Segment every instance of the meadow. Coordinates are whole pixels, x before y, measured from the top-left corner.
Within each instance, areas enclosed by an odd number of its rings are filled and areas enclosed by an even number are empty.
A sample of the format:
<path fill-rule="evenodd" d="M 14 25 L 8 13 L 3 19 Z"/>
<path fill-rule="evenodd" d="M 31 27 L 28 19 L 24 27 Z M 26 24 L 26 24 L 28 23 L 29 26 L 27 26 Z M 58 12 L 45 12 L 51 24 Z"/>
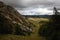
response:
<path fill-rule="evenodd" d="M 0 40 L 45 40 L 45 37 L 42 37 L 38 35 L 38 33 L 40 26 L 47 22 L 49 22 L 49 19 L 45 18 L 27 18 L 27 19 L 30 23 L 34 25 L 34 31 L 30 36 L 26 35 L 27 36 L 16 35 L 10 34 L 6 35 L 8 34 L 2 35 L 0 35 Z"/>

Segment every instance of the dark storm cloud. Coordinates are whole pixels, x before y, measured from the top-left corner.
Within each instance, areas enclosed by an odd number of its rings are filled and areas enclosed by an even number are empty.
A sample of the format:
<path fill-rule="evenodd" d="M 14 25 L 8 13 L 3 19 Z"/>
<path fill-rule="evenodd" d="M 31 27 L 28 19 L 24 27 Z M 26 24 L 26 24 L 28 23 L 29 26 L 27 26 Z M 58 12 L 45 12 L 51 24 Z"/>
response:
<path fill-rule="evenodd" d="M 5 3 L 14 7 L 19 11 L 22 11 L 24 15 L 25 14 L 29 14 L 27 13 L 32 14 L 41 14 L 39 13 L 44 14 L 48 13 L 46 14 L 50 13 L 48 14 L 52 13 L 52 10 L 54 6 L 58 8 L 59 10 L 60 6 L 60 0 L 0 0 L 1 1 L 5 2 Z M 44 13 L 43 11 L 44 9 Z M 31 13 L 32 12 L 34 13 Z"/>
<path fill-rule="evenodd" d="M 10 5 L 17 7 L 23 7 L 21 8 L 26 7 L 38 5 L 49 6 L 60 6 L 60 0 L 0 0 L 1 1 L 2 1 Z"/>
<path fill-rule="evenodd" d="M 39 6 L 48 7 L 55 6 L 59 7 L 60 5 L 60 0 L 0 0 L 1 1 L 5 2 L 5 3 L 18 8 L 21 7 L 19 8 L 29 7 L 33 7 L 39 5 Z"/>

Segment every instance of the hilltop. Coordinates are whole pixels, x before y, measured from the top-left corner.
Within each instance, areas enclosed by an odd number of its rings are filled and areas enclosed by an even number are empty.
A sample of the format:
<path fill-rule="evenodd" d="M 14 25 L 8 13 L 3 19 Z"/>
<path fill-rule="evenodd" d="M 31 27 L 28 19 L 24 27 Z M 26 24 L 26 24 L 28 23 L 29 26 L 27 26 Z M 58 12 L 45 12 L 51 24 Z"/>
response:
<path fill-rule="evenodd" d="M 18 35 L 22 34 L 29 33 L 29 34 L 33 32 L 33 25 L 29 23 L 28 19 L 27 21 L 26 18 L 19 13 L 16 9 L 9 5 L 7 5 L 4 3 L 0 1 L 0 34 L 18 34 Z"/>

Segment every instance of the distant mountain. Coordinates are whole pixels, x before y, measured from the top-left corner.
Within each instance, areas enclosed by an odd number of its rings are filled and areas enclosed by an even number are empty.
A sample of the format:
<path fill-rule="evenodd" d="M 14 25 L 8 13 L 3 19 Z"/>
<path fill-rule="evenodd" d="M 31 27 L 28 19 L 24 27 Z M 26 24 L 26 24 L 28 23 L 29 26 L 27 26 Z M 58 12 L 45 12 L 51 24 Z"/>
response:
<path fill-rule="evenodd" d="M 26 34 L 25 33 L 29 34 L 33 32 L 33 25 L 28 22 L 30 21 L 26 20 L 26 18 L 19 13 L 16 11 L 18 10 L 16 10 L 12 7 L 8 5 L 6 5 L 2 2 L 0 0 L 0 34 L 20 34 L 18 35 L 22 34 Z"/>
<path fill-rule="evenodd" d="M 28 18 L 30 17 L 37 18 L 51 18 L 53 16 L 51 15 L 22 15 Z"/>

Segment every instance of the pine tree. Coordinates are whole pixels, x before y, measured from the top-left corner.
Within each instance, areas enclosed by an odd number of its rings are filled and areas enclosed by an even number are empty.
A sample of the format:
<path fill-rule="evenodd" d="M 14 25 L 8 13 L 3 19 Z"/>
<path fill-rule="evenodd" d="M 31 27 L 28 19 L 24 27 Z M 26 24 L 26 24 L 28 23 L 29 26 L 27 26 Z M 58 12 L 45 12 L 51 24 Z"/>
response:
<path fill-rule="evenodd" d="M 39 35 L 42 36 L 46 37 L 47 40 L 60 40 L 60 26 L 59 28 L 60 24 L 60 18 L 59 20 L 60 16 L 59 13 L 56 8 L 55 6 L 54 8 L 54 16 L 53 14 L 50 20 L 51 21 L 41 26 L 41 28 L 39 30 Z"/>
<path fill-rule="evenodd" d="M 54 7 L 55 15 L 52 16 L 52 20 L 53 20 L 52 24 L 55 32 L 54 34 L 56 35 L 53 36 L 53 40 L 60 40 L 60 15 L 58 14 L 60 14 L 57 10 L 56 7 Z"/>

